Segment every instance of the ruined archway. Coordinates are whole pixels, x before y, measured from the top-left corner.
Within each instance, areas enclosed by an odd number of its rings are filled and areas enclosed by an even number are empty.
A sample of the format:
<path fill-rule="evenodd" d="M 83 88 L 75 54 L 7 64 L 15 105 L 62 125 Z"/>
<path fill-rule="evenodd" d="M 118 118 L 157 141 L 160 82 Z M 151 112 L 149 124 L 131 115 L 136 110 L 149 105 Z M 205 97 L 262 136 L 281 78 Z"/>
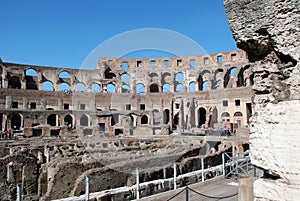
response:
<path fill-rule="evenodd" d="M 11 128 L 15 130 L 20 130 L 22 126 L 22 124 L 23 116 L 21 114 L 17 113 L 15 114 L 11 117 Z"/>
<path fill-rule="evenodd" d="M 170 110 L 169 109 L 165 109 L 163 113 L 163 122 L 164 124 L 168 124 L 170 120 Z"/>
<path fill-rule="evenodd" d="M 38 90 L 38 84 L 37 86 L 38 80 L 37 73 L 35 69 L 31 68 L 27 69 L 25 73 L 26 85 L 26 89 Z"/>
<path fill-rule="evenodd" d="M 144 114 L 141 118 L 141 124 L 144 125 L 148 124 L 148 116 Z"/>
<path fill-rule="evenodd" d="M 206 121 L 206 109 L 202 107 L 198 109 L 198 127 L 203 127 L 201 126 L 205 125 Z"/>
<path fill-rule="evenodd" d="M 48 116 L 47 119 L 47 124 L 51 126 L 59 126 L 59 120 L 58 115 L 54 114 L 52 114 Z"/>
<path fill-rule="evenodd" d="M 157 84 L 151 84 L 150 87 L 150 93 L 158 93 L 159 92 L 159 88 Z"/>
<path fill-rule="evenodd" d="M 15 76 L 8 78 L 8 88 L 22 89 L 21 88 L 21 83 L 19 77 Z"/>
<path fill-rule="evenodd" d="M 89 117 L 85 114 L 83 114 L 80 118 L 80 126 L 87 126 L 85 127 L 89 126 Z"/>

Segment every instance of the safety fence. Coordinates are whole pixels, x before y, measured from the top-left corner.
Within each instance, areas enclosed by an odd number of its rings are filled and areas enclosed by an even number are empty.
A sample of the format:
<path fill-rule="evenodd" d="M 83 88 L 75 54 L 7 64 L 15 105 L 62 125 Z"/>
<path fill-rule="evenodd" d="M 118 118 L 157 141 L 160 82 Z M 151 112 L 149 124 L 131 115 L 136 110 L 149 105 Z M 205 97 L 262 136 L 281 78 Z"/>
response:
<path fill-rule="evenodd" d="M 200 182 L 204 182 L 207 174 L 214 172 L 216 173 L 213 177 L 226 177 L 230 174 L 234 175 L 238 172 L 246 172 L 252 167 L 251 165 L 249 156 L 245 157 L 239 157 L 236 159 L 231 157 L 227 154 L 223 153 L 222 156 L 222 164 L 204 169 L 204 158 L 201 158 L 201 165 L 202 169 L 195 171 L 179 175 L 178 176 L 176 170 L 178 164 L 174 163 L 173 172 L 173 178 L 160 179 L 141 183 L 139 181 L 139 177 L 140 173 L 138 167 L 136 170 L 136 184 L 130 187 L 126 186 L 103 191 L 90 193 L 90 187 L 89 176 L 86 176 L 85 181 L 85 186 L 86 186 L 84 195 L 65 198 L 56 200 L 57 201 L 89 201 L 87 200 L 103 197 L 121 194 L 128 194 L 132 195 L 132 199 L 138 200 L 142 197 L 148 196 L 144 194 L 140 195 L 143 190 L 152 185 L 163 186 L 167 184 L 172 188 L 167 190 L 176 190 L 177 188 L 178 182 L 190 178 L 199 178 Z M 200 193 L 187 186 L 185 188 L 175 195 L 176 197 L 185 190 L 187 196 L 190 191 L 207 198 L 218 199 L 222 199 L 238 195 L 236 194 L 228 196 L 220 197 L 211 196 Z M 17 201 L 21 201 L 21 191 L 20 186 L 17 186 Z M 173 197 L 168 200 L 171 200 L 175 197 Z M 245 164 L 247 165 L 245 168 Z"/>
<path fill-rule="evenodd" d="M 184 192 L 185 192 L 185 201 L 189 201 L 190 195 L 190 191 L 194 193 L 200 197 L 198 198 L 202 197 L 200 198 L 205 198 L 217 200 L 220 200 L 228 198 L 234 197 L 238 195 L 238 193 L 236 193 L 231 195 L 223 196 L 217 197 L 219 196 L 212 196 L 208 195 L 198 192 L 197 191 L 193 189 L 188 186 L 187 186 L 173 196 L 168 199 L 167 200 L 167 201 L 171 201 L 173 199 L 177 197 Z"/>

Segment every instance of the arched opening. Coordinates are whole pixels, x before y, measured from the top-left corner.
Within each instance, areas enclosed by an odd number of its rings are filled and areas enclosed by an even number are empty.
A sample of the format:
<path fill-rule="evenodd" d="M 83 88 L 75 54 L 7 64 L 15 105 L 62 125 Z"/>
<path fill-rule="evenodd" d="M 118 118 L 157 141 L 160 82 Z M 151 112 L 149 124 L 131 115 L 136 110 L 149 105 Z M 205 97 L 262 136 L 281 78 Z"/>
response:
<path fill-rule="evenodd" d="M 209 87 L 209 85 L 208 81 L 204 81 L 206 82 L 203 82 L 202 87 L 202 91 L 208 91 Z"/>
<path fill-rule="evenodd" d="M 53 83 L 49 81 L 45 81 L 42 86 L 42 89 L 45 91 L 54 91 L 54 87 Z"/>
<path fill-rule="evenodd" d="M 67 83 L 60 83 L 60 91 L 70 91 L 70 85 Z"/>
<path fill-rule="evenodd" d="M 223 112 L 221 115 L 221 117 L 230 117 L 230 114 L 227 112 Z"/>
<path fill-rule="evenodd" d="M 178 113 L 174 116 L 173 121 L 173 129 L 176 130 L 177 130 L 179 123 L 179 113 Z"/>
<path fill-rule="evenodd" d="M 150 78 L 150 82 L 159 82 L 159 77 L 157 73 L 150 73 L 149 75 L 151 79 Z"/>
<path fill-rule="evenodd" d="M 237 68 L 235 67 L 233 67 L 229 69 L 225 75 L 224 80 L 224 88 L 232 88 L 233 86 L 233 79 L 234 81 L 233 77 L 235 76 Z"/>
<path fill-rule="evenodd" d="M 121 88 L 121 93 L 129 93 L 130 91 L 130 86 L 126 84 L 123 84 Z"/>
<path fill-rule="evenodd" d="M 25 73 L 26 85 L 26 89 L 29 89 L 38 90 L 38 86 L 37 84 L 38 80 L 37 77 L 37 73 L 34 69 L 30 68 L 32 69 L 27 69 Z"/>
<path fill-rule="evenodd" d="M 121 75 L 121 79 L 123 83 L 130 83 L 130 75 L 126 73 L 125 73 Z"/>
<path fill-rule="evenodd" d="M 183 82 L 184 80 L 184 74 L 181 72 L 180 72 L 176 74 L 175 79 L 176 82 Z"/>
<path fill-rule="evenodd" d="M 59 126 L 59 124 L 58 115 L 54 114 L 52 114 L 48 116 L 47 119 L 47 124 L 51 126 Z"/>
<path fill-rule="evenodd" d="M 17 113 L 18 114 L 14 114 L 11 118 L 11 128 L 15 130 L 20 130 L 22 126 L 22 118 L 21 114 Z"/>
<path fill-rule="evenodd" d="M 175 92 L 183 92 L 184 91 L 184 87 L 183 84 L 177 84 L 175 90 Z"/>
<path fill-rule="evenodd" d="M 145 86 L 142 84 L 140 83 L 136 85 L 136 93 L 143 96 L 144 94 L 145 96 Z"/>
<path fill-rule="evenodd" d="M 107 85 L 107 92 L 110 93 L 115 93 L 116 92 L 116 88 L 114 84 L 110 83 L 108 84 Z"/>
<path fill-rule="evenodd" d="M 77 83 L 75 87 L 76 92 L 85 92 L 86 90 L 86 85 L 83 83 Z"/>
<path fill-rule="evenodd" d="M 70 72 L 64 71 L 62 71 L 61 73 L 60 71 L 59 78 L 64 79 L 70 79 L 71 77 L 69 73 Z"/>
<path fill-rule="evenodd" d="M 173 82 L 172 77 L 170 73 L 167 72 L 163 74 L 162 77 L 162 83 L 164 84 L 168 83 L 172 83 Z"/>
<path fill-rule="evenodd" d="M 234 77 L 236 73 L 237 69 L 238 68 L 234 67 L 229 70 L 230 71 L 229 75 L 230 73 L 230 77 Z"/>
<path fill-rule="evenodd" d="M 196 91 L 196 83 L 194 82 L 190 82 L 189 87 L 189 91 L 192 92 Z"/>
<path fill-rule="evenodd" d="M 163 120 L 164 124 L 168 124 L 170 119 L 170 113 L 169 109 L 165 109 L 163 113 Z"/>
<path fill-rule="evenodd" d="M 80 119 L 80 126 L 89 126 L 89 117 L 87 115 L 83 114 Z"/>
<path fill-rule="evenodd" d="M 217 69 L 214 73 L 214 78 L 212 84 L 212 88 L 213 90 L 217 89 L 221 89 L 221 81 L 223 77 L 223 71 L 225 70 L 221 69 Z"/>
<path fill-rule="evenodd" d="M 37 71 L 35 69 L 29 68 L 31 69 L 27 69 L 25 73 L 26 76 L 32 76 L 36 77 L 37 75 Z"/>
<path fill-rule="evenodd" d="M 198 114 L 198 126 L 199 128 L 206 123 L 206 112 L 205 108 L 201 107 L 200 109 L 199 107 Z"/>
<path fill-rule="evenodd" d="M 157 84 L 151 84 L 150 87 L 150 93 L 158 93 L 159 92 L 159 88 Z"/>
<path fill-rule="evenodd" d="M 164 93 L 168 93 L 171 92 L 171 88 L 170 84 L 164 84 L 162 88 L 162 92 Z"/>
<path fill-rule="evenodd" d="M 243 116 L 241 112 L 235 112 L 234 115 L 235 117 L 239 116 Z"/>
<path fill-rule="evenodd" d="M 223 112 L 221 115 L 223 123 L 224 122 L 230 122 L 230 114 L 228 112 Z"/>
<path fill-rule="evenodd" d="M 19 77 L 15 76 L 8 78 L 8 88 L 22 89 L 21 88 L 21 83 Z"/>
<path fill-rule="evenodd" d="M 235 122 L 236 122 L 238 127 L 240 128 L 242 125 L 242 120 L 243 114 L 240 112 L 235 112 L 234 115 Z"/>
<path fill-rule="evenodd" d="M 156 125 L 160 125 L 161 121 L 161 113 L 156 109 L 154 109 L 153 112 L 153 124 Z"/>
<path fill-rule="evenodd" d="M 91 86 L 91 91 L 94 92 L 99 93 L 101 90 L 101 88 L 99 84 L 95 83 L 94 82 Z"/>
<path fill-rule="evenodd" d="M 141 118 L 141 124 L 144 125 L 148 124 L 148 116 L 147 115 L 143 115 Z"/>
<path fill-rule="evenodd" d="M 68 114 L 68 115 L 65 116 L 64 121 L 64 125 L 72 128 L 74 126 L 73 123 L 73 117 L 72 116 Z"/>
<path fill-rule="evenodd" d="M 116 74 L 112 73 L 110 68 L 106 68 L 108 69 L 105 71 L 105 78 L 108 79 L 115 79 L 116 78 Z"/>

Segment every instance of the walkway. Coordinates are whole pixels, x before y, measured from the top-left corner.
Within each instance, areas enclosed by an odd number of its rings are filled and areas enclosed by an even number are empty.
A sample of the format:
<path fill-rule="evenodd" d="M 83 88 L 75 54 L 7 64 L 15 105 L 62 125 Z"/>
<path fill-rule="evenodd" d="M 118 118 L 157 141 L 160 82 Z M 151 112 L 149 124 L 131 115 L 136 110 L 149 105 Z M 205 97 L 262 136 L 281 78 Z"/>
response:
<path fill-rule="evenodd" d="M 238 199 L 238 181 L 237 181 L 230 179 L 226 179 L 222 178 L 210 180 L 203 183 L 198 183 L 190 185 L 189 186 L 190 190 L 188 192 L 189 197 L 188 201 L 210 201 L 214 200 L 229 201 L 237 201 Z M 140 201 L 166 201 L 170 200 L 171 201 L 185 201 L 186 199 L 186 191 L 185 187 L 178 189 L 175 191 L 170 191 L 163 193 L 144 198 L 141 198 Z M 226 196 L 230 196 L 230 197 L 222 199 L 218 199 L 218 198 L 223 197 L 228 197 Z M 174 196 L 179 193 L 181 193 L 175 197 Z M 192 191 L 196 191 L 198 194 L 194 192 Z M 231 195 L 235 195 L 233 196 L 231 198 Z M 171 199 L 169 199 L 173 197 L 175 198 Z M 199 194 L 203 194 L 204 195 L 199 195 Z M 210 197 L 212 198 L 207 198 Z"/>

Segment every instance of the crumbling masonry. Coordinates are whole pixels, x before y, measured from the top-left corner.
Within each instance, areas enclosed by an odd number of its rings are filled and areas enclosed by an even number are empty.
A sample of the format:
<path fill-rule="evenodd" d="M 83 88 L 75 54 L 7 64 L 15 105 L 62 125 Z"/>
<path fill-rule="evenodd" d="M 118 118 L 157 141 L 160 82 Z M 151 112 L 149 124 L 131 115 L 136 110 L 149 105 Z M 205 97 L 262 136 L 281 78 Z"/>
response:
<path fill-rule="evenodd" d="M 247 127 L 251 113 L 253 74 L 249 67 L 247 56 L 244 50 L 224 53 L 177 58 L 133 59 L 124 59 L 100 58 L 96 70 L 46 67 L 0 62 L 1 72 L 1 87 L 0 120 L 2 130 L 12 130 L 16 135 L 20 133 L 28 137 L 33 136 L 77 136 L 107 134 L 112 135 L 166 135 L 174 132 L 179 133 L 186 132 L 203 133 L 206 128 L 222 128 L 226 125 L 233 129 Z"/>

